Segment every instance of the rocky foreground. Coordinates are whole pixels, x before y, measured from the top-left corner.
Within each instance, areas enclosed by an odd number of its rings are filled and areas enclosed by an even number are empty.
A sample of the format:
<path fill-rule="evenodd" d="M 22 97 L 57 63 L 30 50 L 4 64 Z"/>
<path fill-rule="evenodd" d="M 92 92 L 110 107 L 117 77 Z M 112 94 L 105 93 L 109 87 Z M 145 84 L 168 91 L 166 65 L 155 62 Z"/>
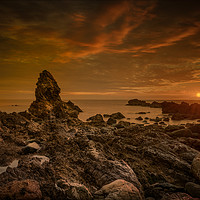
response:
<path fill-rule="evenodd" d="M 38 79 L 36 91 L 36 99 L 26 112 L 8 114 L 0 111 L 0 199 L 11 199 L 30 200 L 43 199 L 48 200 L 52 199 L 81 200 L 141 200 L 146 199 L 150 200 L 193 199 L 200 199 L 200 124 L 192 124 L 187 127 L 179 126 L 168 126 L 154 125 L 144 126 L 131 124 L 124 121 L 117 122 L 124 117 L 120 112 L 106 117 L 110 117 L 106 123 L 101 115 L 99 114 L 88 119 L 88 122 L 83 122 L 77 118 L 81 109 L 70 101 L 66 103 L 62 101 L 59 95 L 60 89 L 55 80 L 49 72 L 43 71 Z"/>

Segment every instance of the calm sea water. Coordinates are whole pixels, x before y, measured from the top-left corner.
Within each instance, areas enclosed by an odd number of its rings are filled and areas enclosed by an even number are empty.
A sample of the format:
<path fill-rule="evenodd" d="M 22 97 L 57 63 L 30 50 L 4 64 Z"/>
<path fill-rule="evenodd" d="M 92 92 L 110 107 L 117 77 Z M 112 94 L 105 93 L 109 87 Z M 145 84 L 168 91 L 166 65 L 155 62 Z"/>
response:
<path fill-rule="evenodd" d="M 160 108 L 153 108 L 137 106 L 126 106 L 127 102 L 126 100 L 72 100 L 75 104 L 79 106 L 83 111 L 84 112 L 79 114 L 79 118 L 84 121 L 91 116 L 92 116 L 99 113 L 100 114 L 111 114 L 116 112 L 120 112 L 126 116 L 126 120 L 131 122 L 132 123 L 142 123 L 141 121 L 135 120 L 135 118 L 140 116 L 144 118 L 146 117 L 151 118 L 153 118 L 167 116 L 162 114 L 162 112 Z M 14 112 L 18 112 L 22 111 L 27 110 L 33 100 L 21 99 L 12 99 L 4 100 L 0 99 L 0 111 L 4 111 L 9 113 Z M 198 121 L 196 120 L 182 120 L 180 121 L 170 121 L 169 124 L 182 124 L 194 122 Z M 193 103 L 200 103 L 200 101 L 194 101 L 196 100 L 192 101 L 186 101 L 184 102 Z M 139 112 L 146 112 L 146 114 L 136 114 Z M 154 122 L 147 120 L 148 123 L 154 123 Z M 180 103 L 183 101 L 176 101 L 174 102 Z M 146 101 L 149 102 L 153 102 L 151 101 Z M 163 101 L 159 101 L 157 102 L 161 102 Z"/>

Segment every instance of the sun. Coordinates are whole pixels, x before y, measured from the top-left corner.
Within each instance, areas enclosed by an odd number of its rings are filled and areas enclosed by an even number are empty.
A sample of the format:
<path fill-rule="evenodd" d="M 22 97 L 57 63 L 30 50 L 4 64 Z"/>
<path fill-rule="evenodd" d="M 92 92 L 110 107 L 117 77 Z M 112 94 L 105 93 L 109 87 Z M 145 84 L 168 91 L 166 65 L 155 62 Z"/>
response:
<path fill-rule="evenodd" d="M 200 93 L 196 93 L 196 96 L 199 97 L 200 97 Z"/>

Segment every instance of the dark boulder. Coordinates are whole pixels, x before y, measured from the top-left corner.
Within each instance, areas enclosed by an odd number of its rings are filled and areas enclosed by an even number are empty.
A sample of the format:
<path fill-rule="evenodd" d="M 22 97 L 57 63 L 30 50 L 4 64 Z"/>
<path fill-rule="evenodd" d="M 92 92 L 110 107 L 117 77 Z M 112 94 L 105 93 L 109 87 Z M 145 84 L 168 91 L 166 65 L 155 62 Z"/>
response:
<path fill-rule="evenodd" d="M 150 106 L 150 107 L 155 108 L 161 108 L 162 107 L 162 103 L 159 103 L 155 101 L 151 103 Z"/>
<path fill-rule="evenodd" d="M 101 114 L 97 114 L 94 116 L 90 117 L 85 121 L 87 121 L 91 124 L 89 125 L 98 126 L 105 126 L 106 123 L 105 122 L 102 115 Z"/>
<path fill-rule="evenodd" d="M 129 127 L 130 126 L 130 122 L 124 121 L 119 121 L 118 124 L 119 125 L 123 127 Z"/>
<path fill-rule="evenodd" d="M 191 167 L 193 175 L 195 176 L 198 181 L 200 181 L 200 153 L 193 159 L 192 163 L 192 167 Z"/>
<path fill-rule="evenodd" d="M 101 114 L 97 114 L 94 116 L 90 117 L 85 121 L 90 121 L 94 123 L 99 123 L 104 122 L 103 117 Z"/>
<path fill-rule="evenodd" d="M 162 119 L 164 120 L 163 121 L 169 122 L 170 119 L 167 117 L 166 117 Z"/>
<path fill-rule="evenodd" d="M 108 126 L 109 125 L 112 125 L 117 123 L 117 120 L 112 118 L 111 116 L 107 121 Z"/>
<path fill-rule="evenodd" d="M 150 104 L 145 101 L 140 100 L 136 99 L 132 99 L 130 100 L 129 100 L 127 105 L 130 106 L 150 106 Z"/>
<path fill-rule="evenodd" d="M 122 119 L 126 117 L 122 114 L 123 113 L 118 112 L 116 113 L 111 114 L 110 118 L 111 117 L 114 119 Z"/>
<path fill-rule="evenodd" d="M 172 132 L 177 130 L 185 128 L 183 127 L 185 126 L 173 125 L 168 125 L 165 129 L 166 132 Z"/>
<path fill-rule="evenodd" d="M 169 133 L 170 136 L 174 138 L 181 137 L 193 137 L 194 135 L 190 129 L 184 128 L 186 129 L 181 129 L 173 131 L 174 132 Z"/>
<path fill-rule="evenodd" d="M 192 196 L 193 197 L 200 198 L 200 185 L 196 184 L 192 182 L 188 182 L 187 184 L 186 182 L 185 188 L 186 192 Z"/>
<path fill-rule="evenodd" d="M 140 120 L 140 121 L 144 119 L 140 116 L 134 119 L 139 120 Z"/>
<path fill-rule="evenodd" d="M 199 133 L 200 135 L 200 124 L 194 124 L 193 126 L 193 124 L 188 128 L 194 133 Z"/>

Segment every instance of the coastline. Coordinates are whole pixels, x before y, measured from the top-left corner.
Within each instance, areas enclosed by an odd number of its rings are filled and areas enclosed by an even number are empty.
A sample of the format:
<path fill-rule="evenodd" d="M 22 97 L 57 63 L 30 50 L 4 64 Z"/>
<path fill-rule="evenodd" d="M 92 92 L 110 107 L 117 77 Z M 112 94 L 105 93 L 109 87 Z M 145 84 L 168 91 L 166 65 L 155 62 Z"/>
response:
<path fill-rule="evenodd" d="M 82 110 L 71 101 L 65 102 L 59 97 L 60 90 L 55 80 L 49 72 L 44 71 L 39 76 L 36 92 L 36 99 L 30 106 L 27 112 L 11 113 L 0 112 L 0 141 L 1 147 L 0 166 L 4 167 L 0 174 L 0 199 L 13 198 L 17 196 L 20 199 L 73 199 L 78 200 L 83 199 L 106 200 L 107 196 L 117 199 L 126 199 L 126 198 L 139 200 L 150 199 L 158 200 L 165 199 L 171 199 L 175 196 L 193 199 L 198 198 L 199 192 L 193 188 L 200 188 L 199 164 L 200 148 L 200 124 L 174 125 L 151 124 L 146 126 L 139 124 L 133 124 L 127 121 L 126 116 L 119 112 L 104 115 L 98 114 L 92 116 L 85 122 L 79 119 Z M 11 164 L 15 161 L 15 165 Z"/>

